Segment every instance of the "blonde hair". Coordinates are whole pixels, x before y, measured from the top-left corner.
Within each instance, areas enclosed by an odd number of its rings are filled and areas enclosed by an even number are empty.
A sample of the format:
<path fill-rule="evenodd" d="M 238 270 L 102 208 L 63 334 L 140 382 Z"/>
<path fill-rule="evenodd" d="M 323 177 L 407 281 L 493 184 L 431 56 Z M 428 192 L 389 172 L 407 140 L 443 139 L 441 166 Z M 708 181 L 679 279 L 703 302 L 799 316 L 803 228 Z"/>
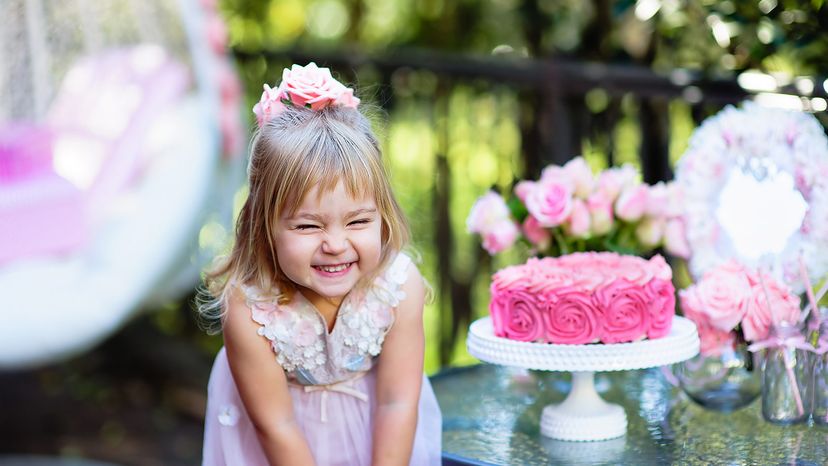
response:
<path fill-rule="evenodd" d="M 252 140 L 248 167 L 249 195 L 237 219 L 235 230 L 235 242 L 229 255 L 219 258 L 205 274 L 204 283 L 206 290 L 201 290 L 198 309 L 209 331 L 218 331 L 216 324 L 220 321 L 231 285 L 254 286 L 266 294 L 274 295 L 283 303 L 291 299 L 296 288 L 279 268 L 272 228 L 282 213 L 293 214 L 310 190 L 317 186 L 319 194 L 331 191 L 341 182 L 349 195 L 355 198 L 372 196 L 381 218 L 382 248 L 379 265 L 375 272 L 381 271 L 393 256 L 407 245 L 410 239 L 408 223 L 393 193 L 381 157 L 381 150 L 368 120 L 355 108 L 332 106 L 317 110 L 287 105 L 286 110 L 273 118 L 257 131 Z M 364 286 L 372 277 L 365 277 L 358 286 Z"/>

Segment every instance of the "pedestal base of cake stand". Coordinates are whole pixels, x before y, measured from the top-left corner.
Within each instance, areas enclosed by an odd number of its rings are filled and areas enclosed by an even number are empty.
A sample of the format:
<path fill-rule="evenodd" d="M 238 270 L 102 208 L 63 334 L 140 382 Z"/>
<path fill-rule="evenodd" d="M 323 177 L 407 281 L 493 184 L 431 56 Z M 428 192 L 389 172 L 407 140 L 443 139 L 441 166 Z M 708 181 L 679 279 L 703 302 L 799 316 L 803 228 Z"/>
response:
<path fill-rule="evenodd" d="M 622 406 L 608 403 L 599 396 L 594 385 L 594 372 L 572 372 L 572 387 L 568 396 L 561 404 L 547 406 L 543 409 L 540 421 L 540 430 L 543 435 L 555 439 L 571 441 L 594 441 L 610 439 L 625 435 L 627 426 L 627 418 Z"/>
<path fill-rule="evenodd" d="M 495 336 L 490 317 L 485 317 L 474 322 L 470 326 L 467 347 L 470 354 L 485 362 L 548 371 L 564 371 L 572 373 L 572 387 L 566 399 L 561 404 L 545 406 L 540 421 L 541 434 L 554 439 L 570 441 L 594 441 L 610 439 L 622 436 L 626 433 L 627 418 L 622 406 L 608 403 L 599 396 L 594 385 L 594 372 L 640 369 L 665 365 L 683 361 L 698 354 L 700 344 L 695 324 L 687 319 L 675 316 L 671 332 L 663 338 L 629 343 L 609 344 L 569 345 L 521 342 Z"/>

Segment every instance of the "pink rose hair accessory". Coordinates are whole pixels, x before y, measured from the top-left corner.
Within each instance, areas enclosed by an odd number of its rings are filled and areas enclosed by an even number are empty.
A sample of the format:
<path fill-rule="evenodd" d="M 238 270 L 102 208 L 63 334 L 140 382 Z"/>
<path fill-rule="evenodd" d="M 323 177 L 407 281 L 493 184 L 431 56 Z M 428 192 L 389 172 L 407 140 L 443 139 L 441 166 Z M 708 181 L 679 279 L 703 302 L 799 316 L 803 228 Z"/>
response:
<path fill-rule="evenodd" d="M 264 84 L 264 91 L 260 100 L 253 108 L 259 127 L 263 127 L 266 123 L 279 114 L 284 111 L 286 105 L 305 107 L 318 110 L 331 106 L 338 106 L 356 108 L 361 100 L 354 96 L 353 89 L 347 87 L 332 77 L 329 69 L 319 67 L 312 62 L 303 67 L 295 64 L 289 69 L 284 69 L 281 84 L 276 88 L 271 88 L 268 84 Z"/>

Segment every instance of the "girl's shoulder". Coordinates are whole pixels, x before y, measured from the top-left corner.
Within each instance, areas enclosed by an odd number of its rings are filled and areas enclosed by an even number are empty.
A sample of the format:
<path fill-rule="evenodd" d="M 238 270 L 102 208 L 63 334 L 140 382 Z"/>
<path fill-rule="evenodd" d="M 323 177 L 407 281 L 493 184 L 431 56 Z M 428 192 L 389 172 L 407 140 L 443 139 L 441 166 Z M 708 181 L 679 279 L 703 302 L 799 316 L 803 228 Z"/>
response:
<path fill-rule="evenodd" d="M 368 300 L 375 299 L 390 307 L 396 307 L 406 296 L 403 287 L 409 276 L 409 270 L 412 265 L 416 266 L 411 256 L 404 252 L 399 252 L 391 260 L 384 270 L 374 279 L 373 284 L 369 289 L 366 298 Z"/>

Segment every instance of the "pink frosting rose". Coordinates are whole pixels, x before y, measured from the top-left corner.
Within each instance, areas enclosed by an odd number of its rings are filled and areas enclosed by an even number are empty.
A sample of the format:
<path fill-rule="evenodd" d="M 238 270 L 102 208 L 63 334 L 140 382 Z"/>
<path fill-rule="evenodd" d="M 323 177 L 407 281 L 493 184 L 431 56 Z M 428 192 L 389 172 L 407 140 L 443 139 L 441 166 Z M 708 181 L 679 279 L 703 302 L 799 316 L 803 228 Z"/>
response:
<path fill-rule="evenodd" d="M 600 314 L 593 303 L 590 295 L 576 289 L 562 289 L 550 294 L 547 298 L 547 308 L 543 315 L 546 338 L 550 343 L 567 344 L 584 344 L 598 341 L 601 333 Z"/>
<path fill-rule="evenodd" d="M 671 281 L 655 279 L 646 285 L 646 292 L 649 297 L 650 326 L 647 332 L 647 337 L 653 339 L 665 336 L 670 333 L 675 312 L 675 289 Z"/>
<path fill-rule="evenodd" d="M 692 312 L 702 313 L 708 316 L 710 324 L 722 331 L 726 332 L 734 329 L 746 314 L 752 294 L 751 286 L 748 280 L 747 271 L 736 261 L 731 260 L 705 273 L 700 281 L 682 292 L 686 294 L 682 301 L 683 307 L 688 305 Z"/>
<path fill-rule="evenodd" d="M 536 218 L 541 226 L 548 227 L 554 227 L 559 225 L 566 221 L 570 214 L 572 207 L 572 192 L 570 187 L 566 183 L 550 180 L 536 184 L 526 197 L 526 207 L 530 214 Z"/>
<path fill-rule="evenodd" d="M 596 304 L 603 312 L 602 322 L 601 341 L 605 343 L 617 343 L 634 341 L 647 335 L 650 324 L 650 316 L 648 300 L 648 295 L 641 287 L 622 280 L 617 280 L 594 292 L 594 297 Z"/>
<path fill-rule="evenodd" d="M 663 256 L 657 254 L 650 258 L 648 262 L 654 273 L 655 277 L 661 280 L 672 280 L 672 270 L 670 266 L 666 261 Z"/>
<path fill-rule="evenodd" d="M 635 285 L 644 286 L 652 280 L 654 275 L 654 270 L 646 260 L 633 256 L 621 256 L 621 260 L 608 272 L 615 276 L 623 279 Z"/>
<path fill-rule="evenodd" d="M 742 322 L 742 328 L 746 341 L 759 341 L 768 337 L 771 326 L 784 322 L 791 323 L 797 323 L 800 316 L 800 298 L 793 294 L 789 288 L 775 280 L 769 275 L 763 274 L 761 282 L 757 275 L 752 275 L 751 298 L 748 303 L 747 311 Z"/>
<path fill-rule="evenodd" d="M 540 308 L 535 295 L 524 291 L 513 291 L 501 295 L 497 299 L 493 299 L 490 305 L 490 312 L 492 316 L 495 335 L 519 341 L 535 341 L 542 340 L 544 335 L 544 326 Z"/>

